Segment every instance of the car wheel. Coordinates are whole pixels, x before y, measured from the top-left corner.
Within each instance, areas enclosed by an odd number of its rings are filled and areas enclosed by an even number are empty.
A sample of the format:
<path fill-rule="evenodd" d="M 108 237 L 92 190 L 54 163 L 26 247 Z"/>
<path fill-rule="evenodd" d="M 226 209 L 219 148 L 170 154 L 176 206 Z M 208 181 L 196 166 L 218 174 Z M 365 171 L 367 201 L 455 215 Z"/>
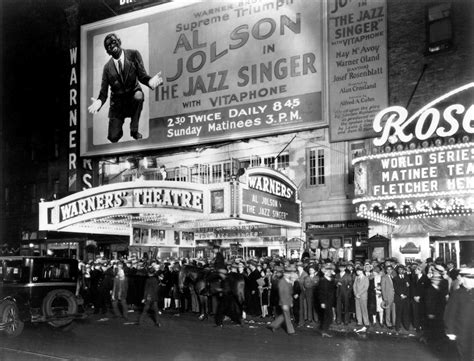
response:
<path fill-rule="evenodd" d="M 74 317 L 67 317 L 67 315 L 75 315 L 78 310 L 78 306 L 77 301 L 75 295 L 71 292 L 67 290 L 63 289 L 57 289 L 49 292 L 46 296 L 43 301 L 43 314 L 47 317 L 57 317 L 59 318 L 48 322 L 51 326 L 58 328 L 62 328 L 69 325 L 73 321 Z"/>
<path fill-rule="evenodd" d="M 12 301 L 8 300 L 0 303 L 0 323 L 5 324 L 3 331 L 7 336 L 12 337 L 18 336 L 22 333 L 24 326 L 24 322 L 22 322 L 19 315 L 19 311 L 17 305 Z"/>

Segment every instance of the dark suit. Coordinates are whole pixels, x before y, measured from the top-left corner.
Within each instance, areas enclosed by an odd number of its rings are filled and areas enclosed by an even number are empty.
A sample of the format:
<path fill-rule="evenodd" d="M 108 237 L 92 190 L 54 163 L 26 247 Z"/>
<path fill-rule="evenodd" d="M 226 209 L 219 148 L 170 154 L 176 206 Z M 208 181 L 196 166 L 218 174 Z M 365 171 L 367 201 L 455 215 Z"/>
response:
<path fill-rule="evenodd" d="M 259 296 L 258 284 L 257 280 L 261 278 L 260 272 L 256 269 L 248 275 L 247 285 L 249 293 L 248 294 L 248 298 L 247 302 L 248 308 L 248 314 L 253 316 L 257 316 L 261 311 L 260 301 Z"/>
<path fill-rule="evenodd" d="M 145 283 L 144 295 L 143 296 L 144 304 L 144 308 L 142 313 L 139 319 L 139 324 L 143 323 L 145 318 L 147 315 L 150 308 L 153 310 L 155 317 L 155 324 L 159 325 L 158 297 L 159 281 L 156 276 L 149 276 Z"/>
<path fill-rule="evenodd" d="M 352 274 L 346 271 L 341 277 L 341 273 L 337 274 L 336 277 L 337 293 L 336 291 L 337 303 L 336 312 L 337 318 L 337 322 L 339 323 L 344 320 L 344 324 L 348 324 L 350 321 L 350 303 L 352 296 L 353 292 L 353 288 L 354 278 Z"/>
<path fill-rule="evenodd" d="M 218 297 L 218 304 L 217 309 L 215 315 L 215 319 L 216 325 L 221 326 L 223 322 L 226 315 L 229 316 L 231 320 L 240 325 L 242 324 L 242 310 L 236 296 L 233 292 L 234 284 L 238 280 L 243 280 L 236 274 L 232 274 L 227 277 L 221 281 L 220 286 L 221 290 Z"/>
<path fill-rule="evenodd" d="M 394 299 L 395 303 L 396 317 L 395 324 L 396 330 L 400 329 L 401 324 L 403 324 L 404 328 L 408 330 L 410 323 L 410 305 L 409 301 L 410 289 L 410 280 L 408 276 L 404 275 L 402 279 L 400 275 L 393 278 L 394 293 L 395 295 Z M 402 295 L 407 297 L 403 298 L 401 297 Z"/>
<path fill-rule="evenodd" d="M 299 326 L 303 325 L 304 321 L 308 320 L 308 306 L 306 302 L 305 301 L 305 278 L 309 276 L 308 275 L 306 271 L 302 271 L 302 273 L 298 275 L 298 279 L 297 282 L 299 283 L 300 289 L 299 287 L 298 300 L 299 304 L 298 311 L 298 315 L 295 314 L 295 318 L 297 317 L 297 322 Z"/>
<path fill-rule="evenodd" d="M 322 317 L 320 327 L 322 331 L 327 331 L 333 319 L 333 314 L 332 307 L 334 306 L 336 294 L 336 285 L 335 280 L 329 280 L 325 277 L 321 277 L 318 288 L 318 293 L 319 303 L 325 305 L 325 308 L 321 310 L 321 315 Z"/>
<path fill-rule="evenodd" d="M 122 76 L 120 76 L 112 58 L 106 63 L 103 70 L 100 93 L 98 98 L 104 105 L 107 99 L 109 86 L 111 90 L 109 114 L 109 122 L 108 139 L 112 142 L 116 142 L 122 137 L 123 133 L 122 126 L 126 117 L 131 117 L 130 129 L 131 133 L 138 131 L 139 120 L 141 112 L 143 106 L 144 96 L 141 88 L 139 82 L 147 86 L 151 78 L 145 70 L 141 56 L 139 52 L 135 50 L 123 49 L 124 55 L 124 63 Z"/>
<path fill-rule="evenodd" d="M 278 282 L 278 289 L 280 310 L 279 314 L 271 324 L 270 326 L 273 330 L 281 326 L 285 322 L 286 329 L 288 334 L 295 333 L 294 328 L 291 321 L 290 309 L 293 304 L 293 285 L 290 283 L 283 277 Z"/>
<path fill-rule="evenodd" d="M 461 361 L 469 361 L 473 359 L 474 327 L 474 290 L 468 290 L 463 287 L 461 287 L 453 292 L 447 304 L 444 315 L 444 320 L 446 328 L 446 334 L 452 334 L 457 335 L 456 342 Z"/>
<path fill-rule="evenodd" d="M 422 274 L 419 278 L 417 274 L 413 274 L 411 278 L 411 290 L 410 300 L 412 308 L 413 321 L 413 325 L 418 331 L 421 327 L 424 319 L 424 311 L 426 287 L 430 284 L 430 282 L 426 275 Z M 415 301 L 415 297 L 420 297 L 419 302 Z"/>

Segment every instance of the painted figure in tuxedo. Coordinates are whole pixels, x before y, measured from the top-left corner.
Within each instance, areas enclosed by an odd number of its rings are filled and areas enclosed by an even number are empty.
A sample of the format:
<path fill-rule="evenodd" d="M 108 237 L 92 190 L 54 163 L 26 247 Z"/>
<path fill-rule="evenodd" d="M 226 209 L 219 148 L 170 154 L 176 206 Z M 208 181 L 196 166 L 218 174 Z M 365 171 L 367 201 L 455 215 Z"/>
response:
<path fill-rule="evenodd" d="M 131 117 L 130 132 L 131 137 L 137 140 L 144 137 L 138 131 L 140 115 L 143 107 L 144 95 L 139 83 L 149 87 L 153 90 L 163 82 L 160 72 L 151 78 L 145 70 L 141 54 L 137 50 L 129 49 L 122 49 L 120 40 L 117 35 L 112 33 L 107 35 L 104 40 L 104 46 L 106 51 L 111 57 L 104 67 L 102 77 L 100 92 L 97 99 L 91 97 L 92 103 L 88 108 L 88 111 L 93 114 L 97 113 L 105 103 L 108 97 L 109 87 L 111 91 L 109 113 L 108 140 L 113 143 L 119 142 L 123 135 L 123 125 L 126 117 Z"/>

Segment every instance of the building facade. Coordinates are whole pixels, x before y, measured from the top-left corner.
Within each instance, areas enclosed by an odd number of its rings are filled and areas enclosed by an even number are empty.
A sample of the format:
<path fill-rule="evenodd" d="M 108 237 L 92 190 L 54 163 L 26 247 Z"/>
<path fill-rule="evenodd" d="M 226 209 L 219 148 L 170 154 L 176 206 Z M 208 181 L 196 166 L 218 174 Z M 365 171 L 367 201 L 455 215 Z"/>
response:
<path fill-rule="evenodd" d="M 438 97 L 474 80 L 471 3 L 467 1 L 379 1 L 357 5 L 332 0 L 320 1 L 287 2 L 277 9 L 266 2 L 238 7 L 229 2 L 219 6 L 213 3 L 184 6 L 172 3 L 143 8 L 121 8 L 115 3 L 116 16 L 94 11 L 95 3 L 81 7 L 74 1 L 66 8 L 70 38 L 67 48 L 67 113 L 62 126 L 67 133 L 67 157 L 57 186 L 72 195 L 100 187 L 122 187 L 123 183 L 176 181 L 210 190 L 217 185 L 236 183 L 248 186 L 247 174 L 254 168 L 269 168 L 288 178 L 295 187 L 301 207 L 298 224 L 285 224 L 278 219 L 238 222 L 197 220 L 193 226 L 188 216 L 178 212 L 174 221 L 145 223 L 146 215 L 128 224 L 126 232 L 68 231 L 33 225 L 24 230 L 23 245 L 33 245 L 38 252 L 63 252 L 81 257 L 93 257 L 98 251 L 112 257 L 128 253 L 199 257 L 208 256 L 213 246 L 219 244 L 228 256 L 263 257 L 277 254 L 298 258 L 305 250 L 312 258 L 359 259 L 449 257 L 458 253 L 458 263 L 470 260 L 460 258 L 460 245 L 472 251 L 468 221 L 459 235 L 433 230 L 444 226 L 419 227 L 385 219 L 386 214 L 366 218 L 360 211 L 354 181 L 354 159 L 371 154 L 374 148 L 373 140 L 379 136 L 372 124 L 376 114 L 390 106 L 404 106 L 410 115 Z M 107 129 L 95 124 L 107 124 L 107 111 L 103 110 L 99 120 L 87 114 L 89 95 L 96 95 L 104 58 L 101 40 L 106 32 L 115 32 L 138 48 L 132 34 L 145 34 L 150 41 L 144 48 L 145 65 L 152 72 L 163 71 L 164 83 L 157 91 L 146 93 L 145 102 L 150 105 L 141 115 L 149 124 L 143 131 L 146 140 L 136 142 L 128 140 L 111 145 L 101 138 Z M 169 33 L 170 43 L 155 66 L 153 60 L 158 53 L 153 44 L 163 44 L 167 41 L 153 31 L 157 19 Z M 180 15 L 178 23 L 161 23 L 169 10 Z M 222 125 L 223 129 L 205 127 L 200 130 L 197 118 Z M 36 199 L 45 198 L 45 203 L 58 201 L 42 194 L 55 194 L 50 184 L 47 192 L 38 192 Z M 201 15 L 201 23 L 188 20 L 197 9 Z M 261 117 L 270 121 L 265 128 L 255 120 Z M 224 121 L 233 121 L 236 128 L 224 129 Z M 31 237 L 32 232 L 44 235 L 42 239 Z M 233 104 L 231 94 L 240 97 Z M 155 236 L 162 241 L 150 243 Z M 135 242 L 138 231 L 141 241 Z M 216 119 L 218 113 L 225 119 Z"/>

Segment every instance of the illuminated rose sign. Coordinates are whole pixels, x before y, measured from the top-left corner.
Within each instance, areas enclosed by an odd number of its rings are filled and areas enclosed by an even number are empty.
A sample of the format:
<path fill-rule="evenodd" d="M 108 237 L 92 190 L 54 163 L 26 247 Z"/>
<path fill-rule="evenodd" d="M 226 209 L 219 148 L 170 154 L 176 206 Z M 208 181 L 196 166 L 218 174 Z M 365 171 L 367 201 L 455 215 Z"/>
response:
<path fill-rule="evenodd" d="M 474 145 L 472 141 L 474 132 L 474 104 L 472 104 L 474 83 L 468 83 L 432 101 L 410 116 L 405 108 L 397 106 L 384 109 L 374 118 L 374 130 L 380 135 L 373 140 L 374 146 L 380 146 L 371 153 L 354 159 L 355 183 L 355 197 L 354 202 L 357 206 L 359 214 L 387 222 L 397 218 L 427 216 L 446 214 L 469 214 L 474 207 Z"/>
<path fill-rule="evenodd" d="M 81 155 L 93 155 L 201 144 L 223 140 L 246 138 L 321 127 L 327 124 L 322 115 L 322 57 L 322 1 L 281 1 L 270 0 L 257 2 L 237 1 L 173 2 L 122 15 L 81 27 Z M 107 139 L 109 100 L 97 114 L 89 114 L 87 110 L 92 98 L 98 98 L 104 66 L 110 57 L 105 53 L 103 42 L 106 35 L 114 32 L 121 39 L 122 48 L 139 50 L 145 70 L 152 76 L 160 71 L 164 82 L 153 91 L 142 84 L 145 99 L 138 128 L 144 139 L 135 140 L 129 136 L 129 119 L 125 120 L 123 128 L 124 135 L 118 143 L 110 143 Z"/>

